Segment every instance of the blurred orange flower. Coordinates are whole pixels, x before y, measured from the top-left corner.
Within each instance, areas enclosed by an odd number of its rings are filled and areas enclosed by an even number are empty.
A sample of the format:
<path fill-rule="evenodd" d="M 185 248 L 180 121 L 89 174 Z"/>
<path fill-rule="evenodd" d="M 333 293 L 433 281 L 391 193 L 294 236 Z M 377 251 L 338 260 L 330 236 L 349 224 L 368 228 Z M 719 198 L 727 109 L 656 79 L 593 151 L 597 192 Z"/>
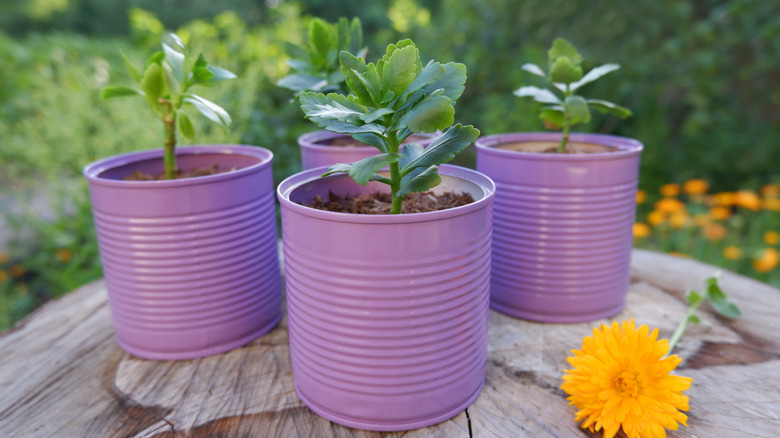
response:
<path fill-rule="evenodd" d="M 707 181 L 700 179 L 692 179 L 685 182 L 683 186 L 683 190 L 686 194 L 691 195 L 700 195 L 706 193 L 709 187 Z"/>
<path fill-rule="evenodd" d="M 696 214 L 693 219 L 695 224 L 698 226 L 702 227 L 707 225 L 711 223 L 711 219 L 709 215 L 705 214 Z"/>
<path fill-rule="evenodd" d="M 7 281 L 8 277 L 8 275 L 6 271 L 4 270 L 0 270 L 0 283 Z"/>
<path fill-rule="evenodd" d="M 741 251 L 738 247 L 732 246 L 726 246 L 728 247 L 724 248 L 723 253 L 724 257 L 730 260 L 734 260 L 738 259 L 741 255 Z"/>
<path fill-rule="evenodd" d="M 734 200 L 735 204 L 741 207 L 756 211 L 760 209 L 761 203 L 760 199 L 756 193 L 745 190 L 736 192 Z"/>
<path fill-rule="evenodd" d="M 660 211 L 656 210 L 650 212 L 647 217 L 647 221 L 650 225 L 655 226 L 657 226 L 665 222 L 666 218 L 664 213 Z"/>
<path fill-rule="evenodd" d="M 711 224 L 702 228 L 702 232 L 705 238 L 709 240 L 714 241 L 722 240 L 726 235 L 728 231 L 726 227 L 720 224 Z"/>
<path fill-rule="evenodd" d="M 660 187 L 660 192 L 662 196 L 667 197 L 672 197 L 680 195 L 680 188 L 679 184 L 673 183 L 668 183 L 670 184 L 665 184 Z"/>
<path fill-rule="evenodd" d="M 72 257 L 72 253 L 69 249 L 65 248 L 61 248 L 56 251 L 56 257 L 59 261 L 63 263 L 67 263 Z"/>
<path fill-rule="evenodd" d="M 4 251 L 0 251 L 0 264 L 3 264 L 8 262 L 9 258 L 8 253 Z"/>
<path fill-rule="evenodd" d="M 760 190 L 761 194 L 766 197 L 776 197 L 780 196 L 780 185 L 776 184 L 767 184 L 763 186 L 762 186 Z"/>
<path fill-rule="evenodd" d="M 710 199 L 712 204 L 719 206 L 726 206 L 726 207 L 734 205 L 735 201 L 735 194 L 732 192 L 723 192 L 713 195 Z"/>
<path fill-rule="evenodd" d="M 766 244 L 771 245 L 777 245 L 780 241 L 780 235 L 778 232 L 772 231 L 766 231 L 763 236 L 763 239 Z"/>
<path fill-rule="evenodd" d="M 684 211 L 686 208 L 684 204 L 680 200 L 673 198 L 665 197 L 656 202 L 655 207 L 656 210 L 666 213 L 671 213 L 679 211 Z"/>
<path fill-rule="evenodd" d="M 765 273 L 769 272 L 773 270 L 777 267 L 780 262 L 780 254 L 777 249 L 773 248 L 765 248 L 761 253 L 759 258 L 755 259 L 753 262 L 753 266 L 756 271 L 760 273 Z"/>
<path fill-rule="evenodd" d="M 669 220 L 670 224 L 675 228 L 679 229 L 684 227 L 688 225 L 690 221 L 690 217 L 686 211 L 677 211 L 670 214 Z"/>
<path fill-rule="evenodd" d="M 649 237 L 651 234 L 651 227 L 644 223 L 634 223 L 633 228 L 633 237 L 636 239 Z"/>
<path fill-rule="evenodd" d="M 712 218 L 716 220 L 724 220 L 728 219 L 731 215 L 731 210 L 727 207 L 717 206 L 710 208 L 709 213 Z"/>
<path fill-rule="evenodd" d="M 647 195 L 645 191 L 640 189 L 641 190 L 637 190 L 636 197 L 636 204 L 640 204 L 645 202 L 647 198 Z"/>
<path fill-rule="evenodd" d="M 15 264 L 10 267 L 9 271 L 12 277 L 19 277 L 25 273 L 25 270 L 23 266 L 19 264 Z"/>
<path fill-rule="evenodd" d="M 780 212 L 780 198 L 776 198 L 768 197 L 763 200 L 763 209 L 771 211 Z"/>

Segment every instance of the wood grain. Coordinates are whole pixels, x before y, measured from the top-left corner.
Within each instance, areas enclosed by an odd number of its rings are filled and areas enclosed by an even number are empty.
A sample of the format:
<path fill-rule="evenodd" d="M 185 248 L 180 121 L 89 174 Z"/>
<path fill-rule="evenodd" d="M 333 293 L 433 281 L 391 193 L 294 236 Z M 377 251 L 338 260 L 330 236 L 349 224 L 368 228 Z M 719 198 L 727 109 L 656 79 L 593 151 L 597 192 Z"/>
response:
<path fill-rule="evenodd" d="M 104 282 L 91 283 L 43 307 L 12 329 L 0 334 L 0 437 L 295 437 L 429 437 L 589 437 L 573 422 L 574 408 L 568 405 L 559 383 L 566 357 L 597 324 L 633 317 L 637 323 L 658 327 L 667 338 L 685 313 L 684 293 L 691 288 L 702 290 L 703 280 L 713 274 L 717 268 L 695 261 L 635 249 L 632 262 L 632 282 L 625 311 L 611 319 L 582 324 L 543 324 L 519 320 L 491 311 L 489 357 L 485 387 L 474 404 L 453 419 L 428 428 L 401 433 L 374 433 L 347 428 L 330 422 L 311 412 L 297 397 L 290 369 L 286 318 L 273 332 L 242 348 L 224 354 L 197 360 L 166 362 L 139 359 L 123 352 L 114 342 Z M 670 437 L 776 437 L 780 425 L 780 290 L 734 274 L 725 273 L 720 283 L 742 310 L 744 317 L 735 321 L 714 316 L 708 307 L 700 312 L 705 324 L 690 327 L 676 353 L 685 358 L 678 373 L 695 378 L 693 387 L 685 393 L 691 397 L 689 427 L 669 433 Z"/>

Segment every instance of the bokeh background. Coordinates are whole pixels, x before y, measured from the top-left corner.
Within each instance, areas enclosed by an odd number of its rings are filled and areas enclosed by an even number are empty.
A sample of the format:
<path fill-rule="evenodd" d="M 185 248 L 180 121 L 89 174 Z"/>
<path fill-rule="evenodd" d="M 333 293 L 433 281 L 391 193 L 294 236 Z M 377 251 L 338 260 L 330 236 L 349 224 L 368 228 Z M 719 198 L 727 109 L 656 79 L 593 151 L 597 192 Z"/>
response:
<path fill-rule="evenodd" d="M 311 16 L 334 21 L 342 16 L 362 18 L 371 61 L 391 42 L 412 37 L 426 59 L 463 62 L 469 71 L 466 91 L 457 106 L 456 121 L 475 125 L 485 134 L 543 129 L 534 103 L 511 95 L 519 86 L 539 83 L 519 67 L 526 62 L 545 64 L 547 48 L 556 36 L 566 37 L 584 53 L 586 69 L 606 62 L 620 63 L 622 69 L 585 88 L 583 94 L 616 102 L 633 109 L 634 117 L 624 121 L 598 113 L 582 130 L 634 137 L 644 142 L 635 240 L 636 246 L 693 257 L 780 286 L 777 249 L 780 238 L 780 45 L 780 2 L 760 0 L 655 0 L 574 2 L 567 0 L 339 0 L 111 0 L 0 0 L 0 206 L 4 215 L 0 245 L 0 329 L 6 328 L 41 304 L 101 275 L 87 192 L 79 172 L 88 162 L 117 153 L 159 147 L 162 128 L 141 99 L 100 101 L 99 88 L 127 81 L 119 52 L 139 65 L 156 49 L 165 30 L 177 31 L 194 51 L 202 51 L 211 62 L 237 73 L 239 78 L 202 93 L 229 110 L 235 122 L 228 134 L 204 122 L 197 124 L 198 143 L 227 142 L 264 146 L 275 152 L 274 175 L 278 181 L 300 169 L 296 137 L 315 128 L 303 118 L 289 91 L 273 84 L 288 72 L 283 42 L 301 42 Z M 458 157 L 458 164 L 473 166 L 473 150 Z"/>

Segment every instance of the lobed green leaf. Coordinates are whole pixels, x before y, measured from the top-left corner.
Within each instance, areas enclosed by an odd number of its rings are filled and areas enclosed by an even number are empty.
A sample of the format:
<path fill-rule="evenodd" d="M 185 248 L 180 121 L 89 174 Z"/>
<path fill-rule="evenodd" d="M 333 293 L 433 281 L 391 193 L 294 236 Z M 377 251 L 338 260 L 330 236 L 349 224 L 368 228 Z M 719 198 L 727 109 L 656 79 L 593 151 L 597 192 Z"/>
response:
<path fill-rule="evenodd" d="M 399 95 L 413 82 L 421 68 L 419 50 L 413 45 L 409 45 L 404 47 L 394 50 L 384 63 L 381 75 L 381 87 L 383 95 L 391 91 L 395 95 Z"/>
<path fill-rule="evenodd" d="M 434 165 L 426 168 L 421 167 L 416 169 L 403 177 L 401 183 L 399 190 L 394 195 L 397 197 L 404 197 L 411 193 L 424 192 L 436 186 L 441 183 L 441 178 L 438 172 L 438 167 Z"/>
<path fill-rule="evenodd" d="M 551 65 L 556 62 L 559 58 L 564 57 L 568 58 L 573 63 L 578 65 L 581 61 L 581 55 L 571 43 L 565 39 L 559 37 L 554 40 L 552 45 L 548 52 L 548 58 Z"/>
<path fill-rule="evenodd" d="M 406 127 L 413 132 L 418 133 L 424 132 L 431 133 L 449 126 L 454 122 L 454 115 L 455 111 L 452 105 L 452 101 L 448 97 L 441 95 L 424 98 L 420 103 L 413 106 L 400 118 L 398 128 Z"/>
<path fill-rule="evenodd" d="M 567 108 L 567 112 L 572 124 L 584 123 L 588 123 L 591 118 L 589 107 L 585 99 L 580 96 L 574 95 L 566 98 L 565 103 L 565 107 Z"/>
<path fill-rule="evenodd" d="M 406 175 L 412 170 L 419 167 L 427 167 L 448 162 L 458 153 L 474 142 L 479 137 L 480 131 L 470 125 L 464 126 L 460 124 L 456 124 L 448 129 L 439 137 L 432 142 L 419 156 L 412 160 L 401 169 L 401 174 Z"/>
<path fill-rule="evenodd" d="M 366 185 L 373 175 L 382 168 L 392 163 L 398 162 L 402 155 L 398 153 L 381 153 L 360 160 L 352 164 L 348 172 L 348 173 L 359 185 Z"/>
<path fill-rule="evenodd" d="M 550 69 L 550 79 L 554 82 L 559 83 L 570 84 L 578 81 L 583 78 L 583 72 L 581 67 L 573 63 L 569 57 L 559 57 L 552 65 Z"/>

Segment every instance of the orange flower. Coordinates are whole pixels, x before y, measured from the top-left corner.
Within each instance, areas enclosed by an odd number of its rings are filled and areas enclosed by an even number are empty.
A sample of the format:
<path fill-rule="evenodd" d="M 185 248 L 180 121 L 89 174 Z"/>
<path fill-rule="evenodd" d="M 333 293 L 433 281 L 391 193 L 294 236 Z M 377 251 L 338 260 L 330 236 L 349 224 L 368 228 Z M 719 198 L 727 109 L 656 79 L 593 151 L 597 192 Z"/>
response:
<path fill-rule="evenodd" d="M 724 257 L 730 260 L 734 260 L 738 259 L 741 255 L 741 251 L 738 247 L 732 246 L 726 246 L 728 247 L 724 248 L 723 253 Z"/>
<path fill-rule="evenodd" d="M 673 183 L 668 183 L 670 184 L 665 184 L 660 187 L 660 192 L 662 196 L 667 197 L 674 197 L 680 195 L 680 188 L 679 184 Z"/>
<path fill-rule="evenodd" d="M 647 218 L 647 222 L 651 225 L 656 226 L 663 224 L 666 220 L 665 214 L 662 211 L 654 210 L 648 214 Z"/>
<path fill-rule="evenodd" d="M 18 264 L 17 264 L 10 266 L 10 273 L 12 277 L 19 277 L 25 273 L 25 270 L 23 266 Z"/>
<path fill-rule="evenodd" d="M 710 208 L 709 213 L 712 218 L 716 220 L 722 220 L 720 221 L 727 220 L 731 216 L 731 212 L 730 208 L 721 206 L 718 206 Z"/>
<path fill-rule="evenodd" d="M 732 192 L 723 192 L 713 195 L 710 199 L 712 204 L 719 206 L 726 206 L 726 207 L 734 205 L 735 201 L 735 194 Z"/>
<path fill-rule="evenodd" d="M 763 200 L 763 209 L 771 211 L 780 212 L 780 198 L 778 198 L 768 197 Z"/>
<path fill-rule="evenodd" d="M 0 251 L 0 264 L 3 264 L 8 262 L 9 258 L 8 253 L 4 251 Z"/>
<path fill-rule="evenodd" d="M 780 235 L 778 232 L 772 231 L 766 231 L 763 236 L 763 239 L 766 244 L 771 245 L 777 245 L 780 241 Z"/>
<path fill-rule="evenodd" d="M 65 248 L 61 248 L 56 251 L 56 258 L 62 263 L 67 263 L 72 257 L 72 253 L 69 249 Z"/>
<path fill-rule="evenodd" d="M 643 223 L 635 223 L 633 226 L 633 238 L 637 239 L 649 237 L 651 234 L 651 228 L 647 224 Z"/>
<path fill-rule="evenodd" d="M 727 232 L 726 227 L 720 224 L 710 224 L 701 229 L 703 234 L 708 240 L 715 241 L 722 240 L 726 236 Z"/>
<path fill-rule="evenodd" d="M 8 273 L 4 270 L 0 270 L 0 283 L 7 281 L 8 277 Z"/>
<path fill-rule="evenodd" d="M 683 186 L 683 190 L 686 194 L 691 195 L 700 195 L 706 193 L 710 185 L 705 180 L 699 179 L 691 179 L 693 180 L 686 181 Z"/>
<path fill-rule="evenodd" d="M 679 229 L 684 227 L 688 225 L 690 221 L 690 217 L 686 211 L 676 211 L 671 214 L 669 218 L 669 222 L 674 228 Z"/>
<path fill-rule="evenodd" d="M 780 196 L 780 185 L 776 184 L 767 184 L 763 186 L 762 186 L 760 190 L 761 194 L 766 197 L 776 197 Z"/>
<path fill-rule="evenodd" d="M 765 273 L 769 272 L 773 270 L 777 267 L 780 262 L 780 254 L 777 249 L 773 248 L 766 248 L 760 253 L 760 257 L 753 261 L 753 265 L 755 270 L 760 273 Z"/>
<path fill-rule="evenodd" d="M 665 197 L 656 202 L 655 207 L 656 210 L 666 213 L 671 213 L 680 211 L 684 211 L 686 208 L 682 202 L 677 199 L 673 198 Z"/>
<path fill-rule="evenodd" d="M 637 190 L 636 197 L 636 204 L 640 204 L 645 202 L 647 198 L 647 195 L 645 191 L 640 189 L 641 190 Z"/>
<path fill-rule="evenodd" d="M 741 207 L 746 208 L 753 211 L 757 211 L 761 208 L 761 203 L 760 199 L 756 193 L 749 191 L 743 190 L 737 192 L 735 196 L 735 204 Z"/>

